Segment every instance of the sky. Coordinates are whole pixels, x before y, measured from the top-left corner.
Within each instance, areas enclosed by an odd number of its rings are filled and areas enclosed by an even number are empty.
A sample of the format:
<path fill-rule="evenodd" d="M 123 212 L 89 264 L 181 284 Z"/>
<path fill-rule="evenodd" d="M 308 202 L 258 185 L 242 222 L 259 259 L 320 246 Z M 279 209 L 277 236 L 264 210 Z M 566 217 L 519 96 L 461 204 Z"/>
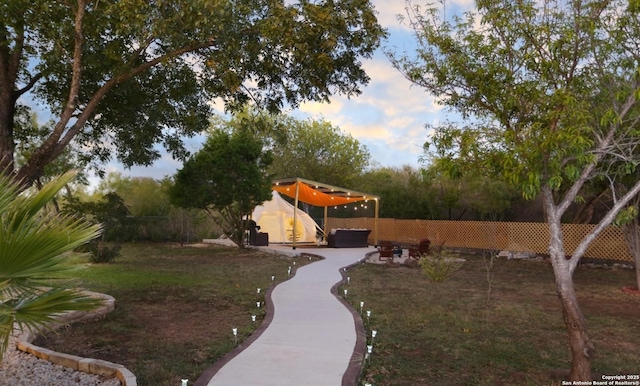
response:
<path fill-rule="evenodd" d="M 417 168 L 421 167 L 420 158 L 424 154 L 423 145 L 429 134 L 424 124 L 435 124 L 446 121 L 451 114 L 435 103 L 435 98 L 418 86 L 414 86 L 393 67 L 383 51 L 412 52 L 416 46 L 413 32 L 408 26 L 398 21 L 398 14 L 405 15 L 405 0 L 371 0 L 377 11 L 380 24 L 386 29 L 389 35 L 371 59 L 363 60 L 363 67 L 371 79 L 369 83 L 361 88 L 362 94 L 350 99 L 338 95 L 331 97 L 331 103 L 304 103 L 297 109 L 288 113 L 298 118 L 324 119 L 351 136 L 367 147 L 374 165 L 385 167 L 400 167 L 407 165 Z M 157 178 L 173 175 L 182 165 L 180 161 L 173 160 L 170 156 L 165 154 L 150 167 L 134 167 L 127 169 L 114 161 L 105 166 L 105 172 L 119 172 L 126 176 L 141 176 Z M 473 0 L 439 0 L 446 1 L 447 13 L 464 11 L 473 6 Z M 201 140 L 187 142 L 188 151 L 196 152 L 201 146 Z M 424 2 L 419 0 L 414 0 L 415 5 Z"/>

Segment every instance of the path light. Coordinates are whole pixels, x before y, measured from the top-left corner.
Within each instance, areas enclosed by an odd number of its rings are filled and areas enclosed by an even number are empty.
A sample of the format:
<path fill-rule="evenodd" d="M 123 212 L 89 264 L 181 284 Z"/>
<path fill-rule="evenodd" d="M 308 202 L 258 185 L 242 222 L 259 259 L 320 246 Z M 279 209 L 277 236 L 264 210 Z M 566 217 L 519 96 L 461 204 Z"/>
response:
<path fill-rule="evenodd" d="M 254 322 L 255 324 L 256 320 L 256 315 L 254 314 L 255 315 L 251 315 L 252 322 Z"/>
<path fill-rule="evenodd" d="M 238 343 L 237 342 L 237 332 L 238 334 L 237 328 L 233 328 L 232 330 L 234 337 L 234 342 Z"/>
<path fill-rule="evenodd" d="M 351 283 L 350 282 L 350 276 L 348 276 L 347 279 L 347 284 Z"/>
<path fill-rule="evenodd" d="M 275 279 L 275 275 L 272 275 L 271 278 L 272 283 Z"/>
<path fill-rule="evenodd" d="M 361 301 L 360 304 L 360 313 L 362 313 L 364 304 L 364 301 Z"/>
<path fill-rule="evenodd" d="M 372 354 L 373 346 L 374 345 L 367 345 L 367 352 L 368 354 Z"/>
<path fill-rule="evenodd" d="M 344 296 L 346 299 L 348 292 L 348 291 L 346 288 L 344 291 Z"/>
<path fill-rule="evenodd" d="M 258 308 L 260 308 L 261 304 L 261 302 L 260 301 L 256 302 L 257 309 Z"/>
<path fill-rule="evenodd" d="M 371 311 L 369 310 L 366 311 L 367 319 L 367 323 L 369 323 L 370 315 L 371 317 Z"/>
<path fill-rule="evenodd" d="M 288 267 L 288 271 L 287 275 L 290 276 L 291 274 L 291 266 Z"/>
<path fill-rule="evenodd" d="M 260 294 L 261 290 L 261 288 L 257 288 L 257 294 Z"/>
<path fill-rule="evenodd" d="M 371 332 L 372 340 L 371 338 L 371 343 L 373 343 L 373 341 L 377 334 L 377 331 L 376 330 L 372 330 Z"/>
<path fill-rule="evenodd" d="M 182 384 L 180 385 L 183 386 L 187 386 L 188 384 L 188 379 L 181 379 Z"/>
<path fill-rule="evenodd" d="M 295 260 L 292 264 L 293 264 L 294 267 L 296 264 Z"/>

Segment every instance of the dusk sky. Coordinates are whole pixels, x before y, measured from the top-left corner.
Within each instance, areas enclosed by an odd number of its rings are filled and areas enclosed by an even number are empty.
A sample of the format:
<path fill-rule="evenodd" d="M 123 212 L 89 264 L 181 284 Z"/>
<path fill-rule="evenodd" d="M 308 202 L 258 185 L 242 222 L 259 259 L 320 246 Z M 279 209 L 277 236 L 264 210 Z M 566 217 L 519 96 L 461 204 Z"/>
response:
<path fill-rule="evenodd" d="M 399 167 L 405 165 L 420 167 L 419 159 L 423 152 L 422 147 L 429 134 L 423 125 L 446 121 L 451 114 L 436 104 L 434 98 L 421 88 L 414 86 L 392 67 L 382 49 L 397 52 L 412 52 L 416 42 L 412 30 L 398 21 L 397 15 L 405 13 L 405 0 L 373 0 L 381 24 L 387 29 L 389 36 L 372 58 L 363 62 L 365 70 L 371 79 L 369 84 L 362 88 L 362 95 L 351 99 L 341 96 L 332 96 L 330 104 L 306 103 L 295 110 L 287 112 L 298 118 L 323 118 L 351 135 L 368 148 L 375 166 Z M 173 174 L 183 165 L 166 154 L 151 167 L 135 167 L 126 170 L 114 161 L 105 167 L 107 172 L 120 172 L 126 176 L 147 176 L 159 179 Z M 458 13 L 473 7 L 473 0 L 446 0 L 447 14 Z M 188 149 L 192 152 L 197 151 L 201 144 L 201 140 L 188 142 Z M 424 4 L 420 0 L 413 4 Z"/>

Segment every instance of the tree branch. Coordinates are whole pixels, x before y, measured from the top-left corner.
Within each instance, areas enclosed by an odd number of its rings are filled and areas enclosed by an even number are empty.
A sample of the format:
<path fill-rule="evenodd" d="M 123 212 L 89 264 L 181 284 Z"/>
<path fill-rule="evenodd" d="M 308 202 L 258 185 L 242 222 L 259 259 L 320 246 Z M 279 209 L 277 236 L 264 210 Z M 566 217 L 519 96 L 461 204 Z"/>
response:
<path fill-rule="evenodd" d="M 46 147 L 52 147 L 62 135 L 69 121 L 73 116 L 77 103 L 80 85 L 82 58 L 82 48 L 84 41 L 82 26 L 85 10 L 85 0 L 79 0 L 77 6 L 74 24 L 74 48 L 72 70 L 72 78 L 67 102 L 61 114 L 60 119 L 54 128 L 51 135 L 45 142 L 41 148 Z"/>
<path fill-rule="evenodd" d="M 556 208 L 562 214 L 566 211 L 578 194 L 584 184 L 590 177 L 599 161 L 603 158 L 606 153 L 606 149 L 613 143 L 616 131 L 621 127 L 618 123 L 612 123 L 606 136 L 600 140 L 596 148 L 592 152 L 596 158 L 592 163 L 585 167 L 577 180 L 576 180 L 565 194 L 563 199 Z M 624 104 L 618 116 L 622 119 L 627 115 L 636 102 L 634 93 L 631 93 Z"/>
<path fill-rule="evenodd" d="M 624 208 L 624 206 L 640 193 L 640 181 L 639 181 L 619 200 L 618 200 L 591 232 L 588 233 L 581 241 L 574 251 L 570 261 L 570 272 L 573 273 L 580 259 L 584 254 L 591 243 L 596 238 L 616 219 L 618 212 Z"/>
<path fill-rule="evenodd" d="M 217 43 L 213 40 L 209 40 L 205 43 L 199 43 L 185 46 L 158 57 L 135 68 L 130 71 L 108 81 L 94 94 L 82 112 L 78 115 L 76 123 L 66 132 L 64 136 L 59 142 L 59 146 L 64 147 L 75 137 L 93 114 L 98 105 L 107 92 L 117 85 L 145 72 L 154 66 L 158 64 L 186 53 L 195 51 L 201 49 L 211 47 Z"/>
<path fill-rule="evenodd" d="M 37 82 L 43 77 L 43 73 L 39 73 L 34 75 L 26 85 L 21 89 L 15 91 L 14 94 L 16 100 L 25 93 L 27 92 L 34 87 Z"/>

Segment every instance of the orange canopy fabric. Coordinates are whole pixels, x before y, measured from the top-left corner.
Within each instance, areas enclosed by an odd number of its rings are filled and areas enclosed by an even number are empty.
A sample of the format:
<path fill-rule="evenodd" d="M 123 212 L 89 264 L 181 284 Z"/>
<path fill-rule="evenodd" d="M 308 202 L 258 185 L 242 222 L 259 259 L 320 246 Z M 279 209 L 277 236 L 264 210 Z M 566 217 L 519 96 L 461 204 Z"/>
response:
<path fill-rule="evenodd" d="M 324 221 L 325 228 L 327 223 L 327 208 L 333 206 L 344 205 L 361 201 L 373 200 L 375 203 L 375 216 L 374 235 L 375 245 L 378 241 L 377 225 L 378 219 L 378 196 L 372 195 L 338 187 L 299 178 L 274 181 L 272 189 L 287 196 L 311 205 L 325 208 Z M 293 247 L 295 250 L 296 245 L 295 238 L 295 226 L 294 229 L 294 236 Z M 295 225 L 297 211 L 294 211 L 294 223 Z M 326 227 L 324 231 L 326 235 Z"/>
<path fill-rule="evenodd" d="M 348 192 L 339 191 L 339 194 L 331 194 L 331 191 L 324 192 L 302 181 L 296 181 L 290 184 L 281 185 L 277 184 L 273 186 L 273 189 L 292 198 L 296 199 L 296 185 L 298 189 L 298 200 L 314 206 L 324 207 L 340 205 L 372 199 L 375 199 L 372 196 L 352 195 Z"/>

